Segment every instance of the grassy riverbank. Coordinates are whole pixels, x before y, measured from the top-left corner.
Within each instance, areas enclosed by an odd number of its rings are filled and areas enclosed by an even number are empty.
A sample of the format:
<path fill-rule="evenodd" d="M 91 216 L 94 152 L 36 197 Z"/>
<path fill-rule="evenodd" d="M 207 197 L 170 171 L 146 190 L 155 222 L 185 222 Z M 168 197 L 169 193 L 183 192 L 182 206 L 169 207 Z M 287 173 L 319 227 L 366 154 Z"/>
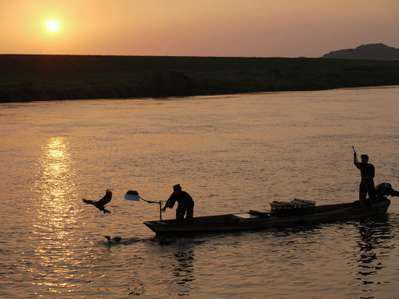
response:
<path fill-rule="evenodd" d="M 0 55 L 1 74 L 0 79 L 0 102 L 63 99 L 156 97 L 203 95 L 266 91 L 315 90 L 348 87 L 387 85 L 399 85 L 399 61 L 377 61 L 293 58 L 224 58 L 190 57 L 151 57 L 129 56 L 75 56 L 53 55 Z"/>

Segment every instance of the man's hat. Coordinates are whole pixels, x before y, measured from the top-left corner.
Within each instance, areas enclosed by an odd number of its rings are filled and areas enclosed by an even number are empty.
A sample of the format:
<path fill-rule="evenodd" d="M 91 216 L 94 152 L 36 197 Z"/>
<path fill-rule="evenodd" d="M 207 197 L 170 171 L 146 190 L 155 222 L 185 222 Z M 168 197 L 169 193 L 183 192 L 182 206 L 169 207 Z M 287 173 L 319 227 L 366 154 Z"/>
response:
<path fill-rule="evenodd" d="M 183 189 L 182 188 L 180 184 L 177 184 L 173 186 L 173 190 L 175 191 L 179 191 Z"/>

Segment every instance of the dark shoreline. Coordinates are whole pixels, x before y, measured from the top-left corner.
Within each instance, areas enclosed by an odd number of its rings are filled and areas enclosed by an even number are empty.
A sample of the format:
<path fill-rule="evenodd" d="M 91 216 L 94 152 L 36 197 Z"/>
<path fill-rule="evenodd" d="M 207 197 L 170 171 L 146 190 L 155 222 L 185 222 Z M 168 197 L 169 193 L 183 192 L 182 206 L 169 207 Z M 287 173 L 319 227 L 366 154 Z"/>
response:
<path fill-rule="evenodd" d="M 134 56 L 85 56 L 63 55 L 0 55 L 1 74 L 0 79 L 0 103 L 51 100 L 138 98 L 154 98 L 228 94 L 277 91 L 306 91 L 353 87 L 399 85 L 399 61 L 379 61 L 306 58 L 239 58 L 205 57 L 156 57 Z"/>

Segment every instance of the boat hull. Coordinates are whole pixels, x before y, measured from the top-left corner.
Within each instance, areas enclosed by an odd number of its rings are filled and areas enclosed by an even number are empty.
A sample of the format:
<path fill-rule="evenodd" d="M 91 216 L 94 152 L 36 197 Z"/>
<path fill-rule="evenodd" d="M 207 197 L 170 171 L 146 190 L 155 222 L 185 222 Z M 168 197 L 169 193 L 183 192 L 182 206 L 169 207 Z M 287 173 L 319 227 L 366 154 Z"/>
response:
<path fill-rule="evenodd" d="M 242 231 L 258 230 L 280 228 L 285 228 L 331 222 L 357 220 L 380 215 L 384 215 L 388 210 L 390 202 L 387 198 L 371 205 L 362 205 L 358 202 L 351 203 L 319 206 L 299 215 L 274 216 L 267 213 L 254 212 L 250 213 L 217 215 L 215 216 L 195 217 L 192 221 L 188 222 L 179 223 L 175 220 L 150 221 L 143 223 L 158 235 L 191 235 L 201 233 L 216 233 Z"/>

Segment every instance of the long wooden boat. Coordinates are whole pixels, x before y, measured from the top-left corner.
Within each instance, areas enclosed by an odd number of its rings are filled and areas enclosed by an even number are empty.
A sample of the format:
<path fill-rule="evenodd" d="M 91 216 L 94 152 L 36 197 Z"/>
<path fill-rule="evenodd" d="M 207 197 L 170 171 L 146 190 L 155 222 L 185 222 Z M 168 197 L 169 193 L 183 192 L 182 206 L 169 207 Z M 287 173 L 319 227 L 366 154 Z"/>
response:
<path fill-rule="evenodd" d="M 390 200 L 384 199 L 369 205 L 362 204 L 358 201 L 351 203 L 323 205 L 314 207 L 296 214 L 289 214 L 276 216 L 266 212 L 249 211 L 248 213 L 241 213 L 199 217 L 195 217 L 190 221 L 179 222 L 173 220 L 147 221 L 143 223 L 158 235 L 191 235 L 201 233 L 216 233 L 267 229 L 280 228 L 284 228 L 330 222 L 357 220 L 379 215 L 385 214 L 389 208 Z"/>

